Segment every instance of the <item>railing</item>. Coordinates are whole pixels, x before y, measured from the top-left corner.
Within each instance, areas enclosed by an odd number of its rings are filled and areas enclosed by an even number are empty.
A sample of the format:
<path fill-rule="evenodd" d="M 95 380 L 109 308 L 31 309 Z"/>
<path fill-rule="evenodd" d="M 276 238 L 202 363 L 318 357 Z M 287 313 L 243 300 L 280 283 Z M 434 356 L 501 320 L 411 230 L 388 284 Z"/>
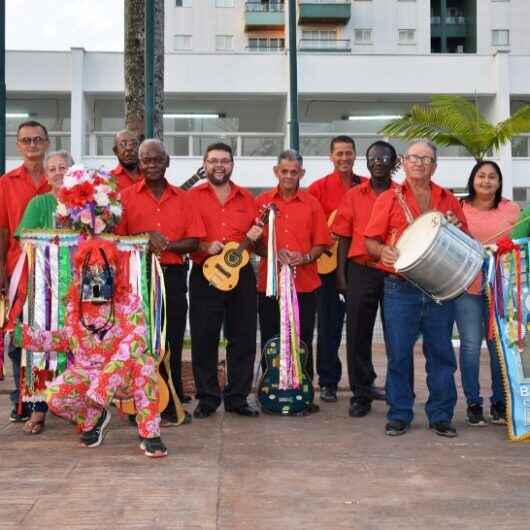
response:
<path fill-rule="evenodd" d="M 350 4 L 350 0 L 300 0 L 299 4 Z"/>
<path fill-rule="evenodd" d="M 70 132 L 60 131 L 52 131 L 48 133 L 50 146 L 49 151 L 63 150 L 70 151 Z M 20 156 L 16 148 L 16 132 L 6 132 L 6 157 L 11 158 L 19 158 Z"/>
<path fill-rule="evenodd" d="M 265 3 L 257 2 L 246 2 L 245 8 L 247 12 L 262 12 L 266 13 L 271 12 L 284 12 L 284 4 L 276 2 Z"/>
<path fill-rule="evenodd" d="M 249 52 L 271 53 L 280 52 L 284 52 L 285 50 L 285 44 L 280 47 L 272 46 L 268 45 L 266 46 L 248 46 L 244 49 Z"/>
<path fill-rule="evenodd" d="M 351 50 L 350 39 L 301 39 L 299 42 L 299 49 L 303 51 L 308 50 L 314 51 L 319 50 L 349 51 Z"/>
<path fill-rule="evenodd" d="M 276 157 L 285 147 L 285 135 L 281 133 L 203 132 L 165 132 L 164 137 L 164 143 L 171 156 L 194 157 L 203 155 L 208 145 L 221 140 L 231 146 L 235 155 L 239 157 Z M 107 132 L 95 131 L 88 136 L 88 143 L 86 151 L 90 156 L 111 156 L 115 132 Z"/>
<path fill-rule="evenodd" d="M 446 17 L 445 21 L 447 25 L 462 25 L 466 24 L 466 17 L 462 16 L 449 16 L 451 17 Z"/>
<path fill-rule="evenodd" d="M 431 25 L 437 25 L 441 24 L 441 17 L 439 16 L 431 16 Z"/>
<path fill-rule="evenodd" d="M 530 135 L 523 135 L 521 136 L 517 136 L 513 138 L 511 142 L 512 148 L 512 157 L 517 158 L 530 158 Z"/>

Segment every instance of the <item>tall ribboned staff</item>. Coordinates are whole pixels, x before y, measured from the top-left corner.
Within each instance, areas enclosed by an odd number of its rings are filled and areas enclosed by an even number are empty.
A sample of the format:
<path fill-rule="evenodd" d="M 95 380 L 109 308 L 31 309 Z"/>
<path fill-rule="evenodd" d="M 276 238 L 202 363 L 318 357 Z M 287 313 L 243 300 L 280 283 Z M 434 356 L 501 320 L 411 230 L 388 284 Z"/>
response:
<path fill-rule="evenodd" d="M 316 198 L 300 188 L 300 182 L 305 174 L 302 156 L 296 151 L 288 150 L 281 153 L 273 170 L 278 182 L 277 186 L 257 197 L 256 203 L 259 208 L 271 203 L 277 206 L 276 225 L 276 243 L 278 250 L 278 257 L 281 263 L 293 267 L 295 271 L 295 285 L 300 311 L 300 338 L 307 345 L 308 351 L 306 368 L 311 381 L 314 375 L 312 345 L 316 314 L 316 294 L 321 282 L 317 271 L 316 260 L 326 248 L 333 243 L 322 207 Z M 278 300 L 266 296 L 267 274 L 267 258 L 261 257 L 258 275 L 258 307 L 262 350 L 268 340 L 280 333 L 280 314 Z M 311 407 L 313 412 L 319 409 L 314 403 Z M 266 230 L 264 237 L 269 238 Z"/>

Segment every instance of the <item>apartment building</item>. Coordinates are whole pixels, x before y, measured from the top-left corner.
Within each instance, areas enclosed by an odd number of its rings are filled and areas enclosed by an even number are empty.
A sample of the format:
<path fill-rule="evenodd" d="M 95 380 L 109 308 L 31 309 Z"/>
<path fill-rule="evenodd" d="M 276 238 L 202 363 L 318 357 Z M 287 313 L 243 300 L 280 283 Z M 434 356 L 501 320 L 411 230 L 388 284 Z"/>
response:
<path fill-rule="evenodd" d="M 349 133 L 357 140 L 359 156 L 358 171 L 364 171 L 363 153 L 388 119 L 405 114 L 412 104 L 427 102 L 434 93 L 460 94 L 474 100 L 491 121 L 501 121 L 522 105 L 530 103 L 530 2 L 526 0 L 298 0 L 296 21 L 299 62 L 299 110 L 302 152 L 306 161 L 306 185 L 329 170 L 327 155 L 330 137 Z M 172 156 L 171 174 L 175 182 L 183 181 L 199 165 L 205 145 L 220 138 L 231 144 L 237 154 L 236 179 L 251 188 L 265 188 L 274 182 L 271 169 L 276 154 L 289 144 L 288 131 L 289 63 L 286 49 L 288 41 L 287 5 L 283 0 L 166 0 L 165 139 Z M 6 59 L 8 100 L 8 166 L 17 164 L 13 133 L 18 123 L 29 116 L 44 121 L 53 132 L 54 147 L 69 147 L 77 159 L 93 165 L 112 165 L 112 134 L 123 126 L 123 54 L 91 52 L 75 48 L 66 52 L 8 51 Z M 494 155 L 505 172 L 506 193 L 523 203 L 530 201 L 530 159 L 529 136 L 521 136 Z M 437 181 L 456 189 L 464 188 L 473 160 L 459 148 L 442 149 Z"/>

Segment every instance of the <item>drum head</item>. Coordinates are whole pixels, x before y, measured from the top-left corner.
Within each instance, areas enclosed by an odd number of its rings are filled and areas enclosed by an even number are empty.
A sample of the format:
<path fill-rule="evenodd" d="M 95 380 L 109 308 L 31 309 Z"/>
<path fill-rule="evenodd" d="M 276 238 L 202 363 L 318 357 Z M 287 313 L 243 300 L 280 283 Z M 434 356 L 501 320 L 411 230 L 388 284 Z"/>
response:
<path fill-rule="evenodd" d="M 436 211 L 424 213 L 413 222 L 403 233 L 396 245 L 399 252 L 399 257 L 394 266 L 396 271 L 401 271 L 406 269 L 418 261 L 424 255 L 431 245 L 435 238 L 441 225 L 443 217 L 441 213 Z"/>

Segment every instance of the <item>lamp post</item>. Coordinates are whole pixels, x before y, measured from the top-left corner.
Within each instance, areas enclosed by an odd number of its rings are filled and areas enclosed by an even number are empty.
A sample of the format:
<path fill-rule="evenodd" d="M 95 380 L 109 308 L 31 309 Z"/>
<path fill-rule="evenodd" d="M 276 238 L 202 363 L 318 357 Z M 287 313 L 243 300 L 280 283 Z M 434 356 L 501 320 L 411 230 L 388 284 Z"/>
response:
<path fill-rule="evenodd" d="M 294 150 L 299 151 L 300 146 L 298 112 L 298 89 L 297 66 L 297 35 L 296 12 L 296 0 L 287 0 L 288 4 L 288 18 L 289 22 L 288 26 L 289 36 L 289 74 L 290 78 L 289 105 L 289 128 L 290 148 Z"/>
<path fill-rule="evenodd" d="M 155 58 L 154 54 L 155 48 L 155 0 L 145 0 L 145 62 L 144 76 L 145 88 L 145 138 L 154 138 L 154 121 L 155 103 L 154 70 Z"/>

